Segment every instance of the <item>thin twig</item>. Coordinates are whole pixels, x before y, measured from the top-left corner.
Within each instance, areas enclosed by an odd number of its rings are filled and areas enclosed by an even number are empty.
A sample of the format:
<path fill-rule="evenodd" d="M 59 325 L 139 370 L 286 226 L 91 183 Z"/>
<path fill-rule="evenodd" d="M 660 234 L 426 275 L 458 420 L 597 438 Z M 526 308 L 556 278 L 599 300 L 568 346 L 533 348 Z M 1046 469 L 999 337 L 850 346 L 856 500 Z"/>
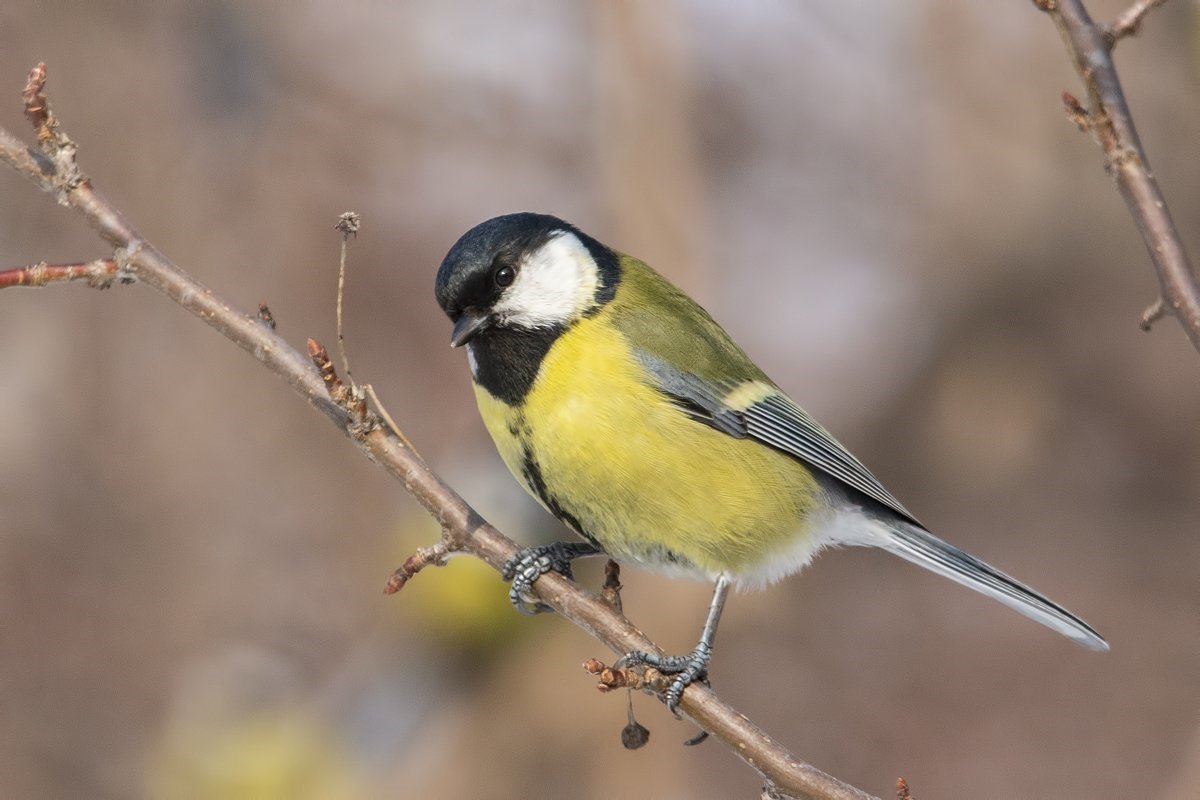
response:
<path fill-rule="evenodd" d="M 1154 9 L 1164 4 L 1167 0 L 1137 0 L 1116 18 L 1113 23 L 1103 30 L 1105 40 L 1110 50 L 1123 38 L 1137 34 L 1147 14 Z"/>
<path fill-rule="evenodd" d="M 90 262 L 54 265 L 43 263 L 0 271 L 0 289 L 17 286 L 38 287 L 58 282 L 86 281 L 91 288 L 107 289 L 116 282 L 133 283 L 132 276 L 122 276 L 117 261 L 113 259 L 99 259 Z"/>
<path fill-rule="evenodd" d="M 351 385 L 355 384 L 349 362 L 345 344 L 343 320 L 343 314 L 348 241 L 351 236 L 357 237 L 360 226 L 360 217 L 356 212 L 350 211 L 340 215 L 339 221 L 335 227 L 342 235 L 339 263 L 336 311 L 336 329 L 339 351 L 346 376 Z"/>
<path fill-rule="evenodd" d="M 415 553 L 406 560 L 403 565 L 394 572 L 385 585 L 384 594 L 394 594 L 400 591 L 410 579 L 426 567 L 431 566 L 443 566 L 451 555 L 457 551 L 449 539 L 445 536 L 432 546 L 418 548 Z"/>
<path fill-rule="evenodd" d="M 231 304 L 192 278 L 142 237 L 88 181 L 71 182 L 60 173 L 56 161 L 32 149 L 0 127 L 0 158 L 42 189 L 57 195 L 62 203 L 76 211 L 113 247 L 121 248 L 119 262 L 134 278 L 158 291 L 247 351 L 332 421 L 373 460 L 395 477 L 441 525 L 445 535 L 432 552 L 444 543 L 446 549 L 469 552 L 498 571 L 517 550 L 516 544 L 481 518 L 453 489 L 440 479 L 402 439 L 383 426 L 359 428 L 353 414 L 333 399 L 320 373 L 311 362 L 256 317 L 234 310 Z M 772 783 L 796 797 L 836 800 L 869 800 L 870 796 L 798 759 L 704 685 L 692 685 L 684 694 L 679 710 L 718 739 Z M 557 573 L 546 573 L 534 587 L 538 598 L 619 655 L 637 650 L 662 652 L 655 644 L 603 600 Z M 330 388 L 340 383 L 335 373 L 328 375 Z M 311 349 L 323 351 L 314 341 Z"/>
<path fill-rule="evenodd" d="M 1164 312 L 1177 318 L 1194 347 L 1200 352 L 1200 285 L 1139 138 L 1111 56 L 1112 43 L 1134 31 L 1147 12 L 1162 3 L 1139 0 L 1111 26 L 1098 25 L 1091 19 L 1081 0 L 1034 0 L 1034 4 L 1053 19 L 1088 93 L 1087 127 L 1105 154 L 1106 169 L 1114 179 L 1147 247 L 1158 277 Z"/>
<path fill-rule="evenodd" d="M 627 693 L 627 725 L 622 729 L 621 736 L 622 746 L 629 750 L 635 750 L 644 747 L 648 742 L 650 735 L 650 731 L 636 720 L 633 708 L 633 693 L 631 689 Z"/>
<path fill-rule="evenodd" d="M 342 233 L 339 263 L 336 311 L 336 330 L 340 354 L 347 381 L 356 396 L 364 396 L 369 399 L 374 409 L 394 433 L 403 440 L 406 446 L 413 450 L 413 446 L 379 398 L 372 384 L 368 383 L 360 385 L 354 380 L 351 369 L 345 340 L 343 316 L 347 267 L 348 240 L 353 235 L 356 239 L 361 226 L 361 216 L 354 211 L 341 213 L 335 229 Z"/>
<path fill-rule="evenodd" d="M 1139 321 L 1139 327 L 1144 331 L 1149 332 L 1155 323 L 1167 314 L 1167 312 L 1165 304 L 1160 296 L 1144 310 Z"/>
<path fill-rule="evenodd" d="M 368 383 L 361 386 L 362 390 L 371 402 L 372 406 L 395 435 L 402 439 L 406 446 L 411 449 L 415 449 L 402 430 L 394 420 L 387 409 L 379 398 L 374 389 L 373 384 Z"/>

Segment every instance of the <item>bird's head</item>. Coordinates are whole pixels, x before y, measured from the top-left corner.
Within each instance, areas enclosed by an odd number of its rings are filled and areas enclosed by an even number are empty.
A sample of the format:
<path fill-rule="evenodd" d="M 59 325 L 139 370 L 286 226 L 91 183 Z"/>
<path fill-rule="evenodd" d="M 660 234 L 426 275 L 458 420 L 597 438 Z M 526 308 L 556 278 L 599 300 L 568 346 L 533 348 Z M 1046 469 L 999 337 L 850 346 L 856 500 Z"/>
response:
<path fill-rule="evenodd" d="M 615 253 L 564 221 L 553 216 L 530 213 L 518 213 L 495 217 L 472 228 L 455 243 L 441 264 L 436 279 L 436 296 L 440 306 L 454 323 L 451 345 L 457 347 L 493 329 L 539 331 L 564 328 L 610 299 L 619 276 Z"/>

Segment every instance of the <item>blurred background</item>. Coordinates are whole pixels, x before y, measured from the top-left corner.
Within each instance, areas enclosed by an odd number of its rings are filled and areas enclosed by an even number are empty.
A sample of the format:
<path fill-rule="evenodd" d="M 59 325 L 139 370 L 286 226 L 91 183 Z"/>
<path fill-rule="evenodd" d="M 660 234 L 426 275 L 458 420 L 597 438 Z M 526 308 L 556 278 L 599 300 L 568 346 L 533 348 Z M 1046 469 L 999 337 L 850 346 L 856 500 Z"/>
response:
<path fill-rule="evenodd" d="M 850 549 L 825 555 L 801 577 L 731 602 L 715 655 L 715 686 L 729 701 L 814 765 L 882 796 L 902 774 L 920 798 L 1200 797 L 1200 358 L 1170 319 L 1144 335 L 1135 322 L 1157 291 L 1147 255 L 1091 141 L 1064 119 L 1058 93 L 1078 85 L 1052 24 L 1027 3 L 656 2 L 149 3 L 10 0 L 0 6 L 0 124 L 30 139 L 18 95 L 33 64 L 48 62 L 50 98 L 89 175 L 149 239 L 201 280 L 247 311 L 267 300 L 285 338 L 333 340 L 339 212 L 356 209 L 365 222 L 352 246 L 345 325 L 357 378 L 373 383 L 416 447 L 487 519 L 529 544 L 562 533 L 507 475 L 476 415 L 466 366 L 432 297 L 433 272 L 455 238 L 485 217 L 516 210 L 552 212 L 655 266 L 704 304 L 780 384 L 830 427 L 933 530 L 1061 601 L 1109 637 L 1112 653 L 1094 655 L 981 597 L 883 554 Z M 719 743 L 680 747 L 695 731 L 644 696 L 633 700 L 651 741 L 636 753 L 621 749 L 625 696 L 598 694 L 579 663 L 611 655 L 560 618 L 519 618 L 495 573 L 466 558 L 423 574 L 395 598 L 380 595 L 391 570 L 438 531 L 403 490 L 254 361 L 147 288 L 57 287 L 0 294 L 0 797 L 26 798 L 758 797 L 759 780 Z M 1192 253 L 1200 256 L 1200 57 L 1196 5 L 1178 0 L 1157 11 L 1117 55 L 1143 140 Z M 85 224 L 14 174 L 0 169 L 0 267 L 107 256 Z M 709 588 L 625 569 L 625 611 L 667 649 L 690 649 L 704 617 Z M 1125 3 L 1095 1 L 1094 15 L 1111 19 Z M 580 576 L 598 587 L 600 563 Z"/>

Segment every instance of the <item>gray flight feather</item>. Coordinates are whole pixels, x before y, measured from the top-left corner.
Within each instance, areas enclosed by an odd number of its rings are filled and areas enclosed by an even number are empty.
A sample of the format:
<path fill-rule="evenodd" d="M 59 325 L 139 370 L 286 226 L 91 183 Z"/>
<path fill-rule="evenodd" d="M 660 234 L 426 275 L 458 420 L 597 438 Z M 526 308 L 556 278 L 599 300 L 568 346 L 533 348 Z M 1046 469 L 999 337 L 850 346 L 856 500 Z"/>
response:
<path fill-rule="evenodd" d="M 778 390 L 743 409 L 732 408 L 723 400 L 736 385 L 722 386 L 684 372 L 647 353 L 639 352 L 639 358 L 656 380 L 657 388 L 690 417 L 736 438 L 752 438 L 800 460 L 895 513 L 898 518 L 884 519 L 884 531 L 847 544 L 874 545 L 991 597 L 1038 622 L 1057 631 L 1091 650 L 1108 650 L 1108 644 L 1093 628 L 1064 608 L 997 569 L 929 533 L 897 499 L 889 493 L 867 469 L 808 414 Z"/>

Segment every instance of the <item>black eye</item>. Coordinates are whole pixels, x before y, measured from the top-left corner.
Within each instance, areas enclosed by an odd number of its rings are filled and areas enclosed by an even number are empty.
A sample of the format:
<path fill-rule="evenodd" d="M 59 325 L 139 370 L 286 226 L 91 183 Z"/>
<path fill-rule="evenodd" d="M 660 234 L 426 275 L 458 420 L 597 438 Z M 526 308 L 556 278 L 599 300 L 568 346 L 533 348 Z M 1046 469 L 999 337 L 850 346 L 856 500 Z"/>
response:
<path fill-rule="evenodd" d="M 493 278 L 497 286 L 502 287 L 507 287 L 512 284 L 516 276 L 516 271 L 514 267 L 510 266 L 502 266 L 494 272 Z"/>

